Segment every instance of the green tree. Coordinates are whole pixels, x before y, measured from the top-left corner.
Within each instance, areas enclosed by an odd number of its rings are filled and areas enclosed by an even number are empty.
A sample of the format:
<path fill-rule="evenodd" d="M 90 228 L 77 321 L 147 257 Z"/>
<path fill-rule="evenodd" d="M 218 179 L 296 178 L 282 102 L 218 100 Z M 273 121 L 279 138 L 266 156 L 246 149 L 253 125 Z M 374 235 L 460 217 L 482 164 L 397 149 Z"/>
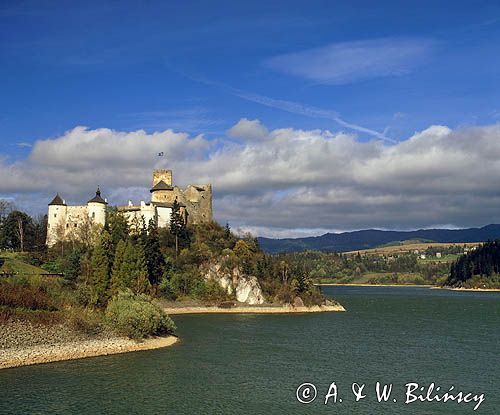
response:
<path fill-rule="evenodd" d="M 147 263 L 145 255 L 144 246 L 140 243 L 135 244 L 135 266 L 134 271 L 132 277 L 132 285 L 131 287 L 132 291 L 138 294 L 146 293 L 151 286 L 148 277 L 148 272 Z"/>
<path fill-rule="evenodd" d="M 81 263 L 82 253 L 79 249 L 73 249 L 70 253 L 67 259 L 67 263 L 65 269 L 63 270 L 65 279 L 73 283 L 76 282 L 80 274 Z"/>
<path fill-rule="evenodd" d="M 126 245 L 120 267 L 120 277 L 125 287 L 130 287 L 131 285 L 136 265 L 136 256 L 135 249 L 133 243 L 129 240 Z"/>
<path fill-rule="evenodd" d="M 176 198 L 173 203 L 172 208 L 170 222 L 170 230 L 171 234 L 175 237 L 175 249 L 176 255 L 178 255 L 180 246 L 182 242 L 188 242 L 188 236 L 185 221 L 181 213 L 180 209 L 180 205 Z"/>
<path fill-rule="evenodd" d="M 91 260 L 92 272 L 92 276 L 90 282 L 90 300 L 91 304 L 99 306 L 105 305 L 107 298 L 107 291 L 109 284 L 109 279 L 111 270 L 112 258 L 112 246 L 110 234 L 104 229 L 93 251 Z"/>
<path fill-rule="evenodd" d="M 157 224 L 154 220 L 150 220 L 148 227 L 147 233 L 144 238 L 144 251 L 146 259 L 148 278 L 149 282 L 156 287 L 165 271 L 165 260 L 160 248 L 160 242 Z"/>
<path fill-rule="evenodd" d="M 11 212 L 3 221 L 0 246 L 16 250 L 25 251 L 33 250 L 35 242 L 35 229 L 33 221 L 31 217 L 25 213 L 17 210 Z"/>
<path fill-rule="evenodd" d="M 120 241 L 127 241 L 130 231 L 128 221 L 126 217 L 120 212 L 115 208 L 108 208 L 107 212 L 106 225 L 109 231 L 113 245 L 115 249 Z"/>
<path fill-rule="evenodd" d="M 127 243 L 123 240 L 120 240 L 117 244 L 114 257 L 113 265 L 111 273 L 110 284 L 110 295 L 113 296 L 126 287 L 126 281 L 125 277 L 122 273 L 122 270 Z"/>

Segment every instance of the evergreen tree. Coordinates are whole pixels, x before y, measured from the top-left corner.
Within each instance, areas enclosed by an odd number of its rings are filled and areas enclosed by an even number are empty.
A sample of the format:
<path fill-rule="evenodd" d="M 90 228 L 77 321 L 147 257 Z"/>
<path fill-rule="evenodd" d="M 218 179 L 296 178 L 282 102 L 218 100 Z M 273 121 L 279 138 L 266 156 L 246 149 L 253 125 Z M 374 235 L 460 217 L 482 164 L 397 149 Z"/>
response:
<path fill-rule="evenodd" d="M 446 285 L 458 286 L 475 276 L 489 277 L 495 274 L 500 274 L 500 240 L 496 240 L 494 241 L 489 241 L 476 249 L 460 257 L 451 267 L 449 276 Z"/>
<path fill-rule="evenodd" d="M 113 264 L 110 281 L 110 295 L 113 296 L 117 294 L 122 289 L 126 288 L 126 281 L 124 275 L 122 274 L 122 270 L 126 248 L 127 248 L 127 244 L 124 240 L 120 240 L 117 244 L 115 252 Z"/>
<path fill-rule="evenodd" d="M 139 242 L 135 247 L 135 268 L 133 274 L 132 286 L 132 290 L 137 294 L 141 294 L 147 292 L 151 286 L 148 277 L 148 272 L 147 263 L 146 259 L 143 245 Z"/>
<path fill-rule="evenodd" d="M 226 239 L 229 239 L 231 236 L 231 230 L 229 224 L 230 223 L 226 223 L 224 230 L 224 235 Z"/>
<path fill-rule="evenodd" d="M 120 268 L 120 276 L 123 284 L 126 288 L 130 288 L 132 283 L 136 265 L 136 255 L 135 248 L 130 239 L 126 244 Z"/>
<path fill-rule="evenodd" d="M 186 224 L 182 215 L 180 211 L 180 206 L 176 198 L 173 203 L 170 221 L 170 230 L 171 234 L 175 237 L 175 250 L 177 256 L 179 252 L 180 243 L 188 241 L 187 235 Z"/>
<path fill-rule="evenodd" d="M 107 291 L 108 287 L 112 261 L 112 246 L 110 234 L 104 229 L 98 241 L 98 242 L 94 248 L 91 261 L 92 271 L 90 290 L 90 300 L 91 304 L 101 306 L 105 304 L 107 300 Z"/>
<path fill-rule="evenodd" d="M 148 279 L 152 286 L 156 286 L 159 282 L 165 270 L 165 260 L 160 248 L 159 234 L 157 225 L 154 220 L 150 220 L 148 227 L 147 234 L 144 239 L 144 249 L 147 265 Z"/>
<path fill-rule="evenodd" d="M 65 279 L 73 283 L 75 282 L 80 274 L 81 264 L 82 252 L 78 249 L 73 249 L 69 255 L 67 260 L 67 264 L 64 270 L 64 275 Z"/>
<path fill-rule="evenodd" d="M 0 237 L 0 246 L 16 250 L 25 251 L 33 250 L 34 248 L 36 235 L 35 234 L 35 227 L 32 218 L 24 212 L 18 211 L 12 211 L 4 220 L 2 226 L 2 231 Z"/>
<path fill-rule="evenodd" d="M 125 241 L 128 239 L 130 230 L 127 218 L 115 209 L 110 208 L 107 212 L 106 225 L 108 227 L 113 245 L 116 248 L 120 240 L 121 241 Z"/>

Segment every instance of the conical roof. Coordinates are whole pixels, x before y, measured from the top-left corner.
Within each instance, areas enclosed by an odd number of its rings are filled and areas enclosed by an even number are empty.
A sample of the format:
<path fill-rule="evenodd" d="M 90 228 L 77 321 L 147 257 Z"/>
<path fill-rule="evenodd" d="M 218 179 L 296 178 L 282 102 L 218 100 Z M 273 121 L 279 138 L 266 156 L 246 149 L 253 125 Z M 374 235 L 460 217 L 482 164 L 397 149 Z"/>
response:
<path fill-rule="evenodd" d="M 150 188 L 150 191 L 151 193 L 155 191 L 166 190 L 172 190 L 173 188 L 174 187 L 170 186 L 162 180 L 160 180 L 156 185 L 155 184 L 151 190 Z"/>
<path fill-rule="evenodd" d="M 101 193 L 99 188 L 98 186 L 96 193 L 96 195 L 86 203 L 98 203 L 107 204 L 107 202 L 101 197 Z"/>
<path fill-rule="evenodd" d="M 65 206 L 64 200 L 58 195 L 60 194 L 56 194 L 56 195 L 52 201 L 48 204 L 49 206 L 52 205 L 60 205 Z"/>

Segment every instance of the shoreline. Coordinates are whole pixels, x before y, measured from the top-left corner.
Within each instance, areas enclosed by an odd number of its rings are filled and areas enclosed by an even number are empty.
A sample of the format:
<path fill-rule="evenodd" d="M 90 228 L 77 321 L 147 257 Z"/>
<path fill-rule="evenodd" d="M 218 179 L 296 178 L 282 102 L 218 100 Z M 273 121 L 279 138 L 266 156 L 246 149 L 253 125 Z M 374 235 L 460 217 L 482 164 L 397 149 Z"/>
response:
<path fill-rule="evenodd" d="M 416 287 L 433 288 L 436 287 L 430 284 L 380 284 L 358 283 L 347 284 L 341 283 L 318 283 L 320 284 L 315 284 L 313 285 L 320 286 L 351 286 L 374 287 Z"/>
<path fill-rule="evenodd" d="M 179 307 L 164 307 L 164 310 L 170 315 L 195 314 L 278 314 L 301 313 L 335 312 L 346 312 L 345 308 L 339 304 L 340 305 L 303 307 L 283 306 L 279 307 L 273 306 L 246 306 L 230 308 L 222 308 L 214 306 L 207 306 L 203 307 L 199 306 Z"/>
<path fill-rule="evenodd" d="M 9 348 L 0 350 L 0 369 L 12 368 L 16 367 L 39 364 L 78 359 L 124 353 L 131 352 L 156 349 L 171 346 L 179 340 L 176 336 L 171 335 L 164 337 L 152 337 L 139 342 L 128 338 L 92 339 L 62 343 L 51 345 L 42 344 L 24 348 Z"/>
<path fill-rule="evenodd" d="M 413 288 L 418 287 L 434 289 L 439 289 L 455 291 L 466 291 L 475 292 L 473 291 L 482 292 L 500 292 L 500 288 L 473 288 L 451 287 L 446 287 L 436 286 L 428 284 L 377 284 L 355 283 L 351 284 L 331 283 L 323 283 L 314 285 L 318 286 L 348 286 L 371 287 L 409 287 Z"/>
<path fill-rule="evenodd" d="M 431 287 L 431 289 L 440 289 L 454 291 L 460 291 L 479 292 L 500 292 L 500 288 L 473 288 L 453 287 L 444 287 L 434 286 L 436 287 Z"/>

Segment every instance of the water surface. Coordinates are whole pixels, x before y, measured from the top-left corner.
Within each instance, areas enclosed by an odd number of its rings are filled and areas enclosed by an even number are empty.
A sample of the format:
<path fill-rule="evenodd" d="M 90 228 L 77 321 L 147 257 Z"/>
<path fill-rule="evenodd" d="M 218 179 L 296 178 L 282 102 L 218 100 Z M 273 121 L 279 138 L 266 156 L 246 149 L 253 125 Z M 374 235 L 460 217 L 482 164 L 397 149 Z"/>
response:
<path fill-rule="evenodd" d="M 426 385 L 434 382 L 447 391 L 452 384 L 458 390 L 486 393 L 486 400 L 475 413 L 500 414 L 499 386 L 500 378 L 500 293 L 459 292 L 421 288 L 375 287 L 322 287 L 325 293 L 336 298 L 347 308 L 348 312 L 295 315 L 195 315 L 174 317 L 182 340 L 179 344 L 165 349 L 63 362 L 0 371 L 0 414 L 35 414 L 245 414 L 458 414 L 473 413 L 474 404 L 436 403 L 419 402 L 405 405 L 404 386 L 408 381 Z M 309 405 L 299 404 L 295 397 L 296 387 L 305 382 L 315 383 L 319 397 Z M 376 381 L 394 384 L 390 402 L 378 403 L 373 389 Z M 326 406 L 321 402 L 331 381 L 336 383 L 343 402 Z M 352 382 L 364 383 L 367 397 L 356 403 L 350 389 Z"/>

